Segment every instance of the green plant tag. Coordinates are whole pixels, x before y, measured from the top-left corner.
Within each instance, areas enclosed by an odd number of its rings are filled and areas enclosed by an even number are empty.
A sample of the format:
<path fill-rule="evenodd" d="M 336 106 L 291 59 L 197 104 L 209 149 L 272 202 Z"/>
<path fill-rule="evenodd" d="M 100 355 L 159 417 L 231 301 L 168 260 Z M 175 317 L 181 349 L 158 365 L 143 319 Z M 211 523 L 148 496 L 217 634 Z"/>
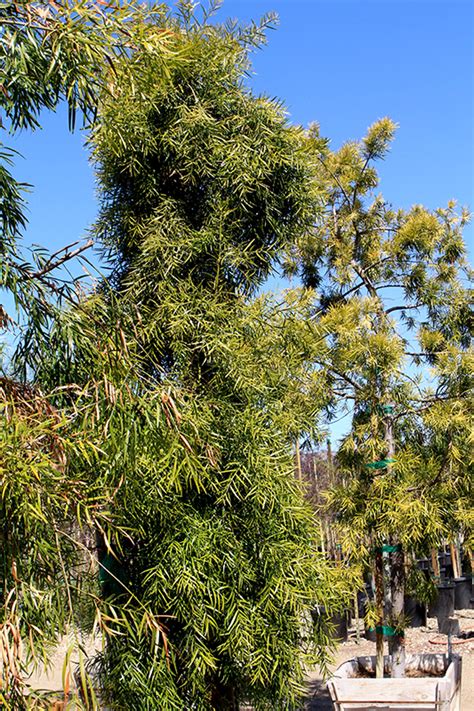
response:
<path fill-rule="evenodd" d="M 373 548 L 374 552 L 388 553 L 391 553 L 398 552 L 402 550 L 402 548 L 401 544 L 395 544 L 393 545 L 385 545 L 378 547 Z"/>
<path fill-rule="evenodd" d="M 404 634 L 403 630 L 399 631 L 398 631 L 394 628 L 388 625 L 378 625 L 375 627 L 375 631 L 384 635 L 385 636 L 404 636 Z M 373 631 L 373 627 L 372 630 L 370 631 Z"/>
<path fill-rule="evenodd" d="M 389 465 L 396 462 L 396 459 L 392 458 L 387 458 L 389 459 L 377 460 L 379 461 L 369 463 L 365 465 L 366 468 L 373 469 L 381 469 L 385 468 Z"/>

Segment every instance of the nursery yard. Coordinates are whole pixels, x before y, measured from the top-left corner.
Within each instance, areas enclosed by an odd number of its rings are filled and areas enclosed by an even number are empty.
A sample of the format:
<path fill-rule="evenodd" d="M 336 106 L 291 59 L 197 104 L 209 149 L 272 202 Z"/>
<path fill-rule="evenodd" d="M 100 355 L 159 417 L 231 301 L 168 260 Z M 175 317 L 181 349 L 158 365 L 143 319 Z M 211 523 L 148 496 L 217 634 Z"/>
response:
<path fill-rule="evenodd" d="M 406 630 L 406 647 L 408 653 L 438 653 L 447 649 L 447 637 L 437 633 L 437 621 L 433 618 L 428 618 L 428 627 L 416 628 L 410 628 Z M 462 656 L 463 665 L 462 680 L 462 711 L 474 711 L 474 636 L 468 639 L 454 639 L 453 652 Z M 344 662 L 356 656 L 373 655 L 375 651 L 375 644 L 366 640 L 361 632 L 361 640 L 357 643 L 355 633 L 355 627 L 352 625 L 348 641 L 339 645 L 335 661 L 331 666 L 331 670 L 335 670 Z M 305 711 L 329 711 L 333 708 L 325 683 L 317 672 L 313 672 L 308 675 L 309 692 Z M 470 631 L 474 634 L 474 610 L 459 610 L 455 616 L 459 620 L 461 631 L 465 633 Z"/>
<path fill-rule="evenodd" d="M 297 711 L 332 708 L 321 674 L 307 672 L 316 659 L 326 672 L 336 637 L 330 622 L 339 616 L 346 637 L 350 609 L 377 630 L 377 677 L 383 676 L 383 634 L 390 638 L 390 679 L 365 680 L 376 671 L 348 665 L 371 695 L 356 704 L 460 706 L 460 663 L 442 669 L 448 641 L 431 618 L 425 628 L 405 630 L 411 611 L 434 597 L 428 613 L 450 625 L 452 609 L 470 607 L 474 566 L 472 303 L 468 198 L 472 164 L 460 183 L 459 158 L 470 154 L 471 132 L 460 133 L 460 99 L 471 76 L 455 85 L 471 55 L 459 56 L 460 28 L 471 26 L 456 15 L 449 46 L 449 2 L 428 32 L 431 11 L 418 16 L 370 11 L 324 10 L 330 3 L 290 3 L 297 32 L 285 50 L 277 49 L 274 77 L 290 76 L 288 105 L 253 80 L 261 73 L 253 58 L 278 20 L 273 13 L 237 21 L 216 17 L 220 1 L 64 0 L 6 0 L 0 3 L 0 126 L 10 138 L 0 145 L 0 393 L 0 710 L 23 711 L 33 708 L 144 711 Z M 458 610 L 452 651 L 464 659 L 462 708 L 474 711 L 474 610 Z M 37 160 L 19 136 L 41 136 L 55 112 L 71 133 L 81 124 L 80 154 L 66 153 L 71 137 L 35 138 Z M 350 657 L 375 654 L 375 644 L 362 637 L 363 620 L 337 648 L 331 672 Z M 380 188 L 400 120 L 406 126 L 386 199 Z M 43 177 L 47 192 L 37 192 L 41 228 L 30 225 L 30 192 Z M 433 112 L 423 88 L 431 87 L 440 129 L 429 146 L 418 139 L 431 133 Z M 436 654 L 420 661 L 411 680 L 403 651 Z M 90 163 L 87 187 L 96 197 L 91 205 L 79 177 L 83 158 Z M 302 27 L 316 53 L 298 54 Z M 441 177 L 458 198 L 433 208 L 446 193 Z M 336 682 L 345 695 L 355 689 L 349 676 Z M 378 115 L 359 140 L 349 136 Z M 380 39 L 380 47 L 359 41 L 360 36 Z M 404 118 L 420 114 L 417 128 Z M 24 146 L 29 164 L 17 163 Z M 334 99 L 345 102 L 331 115 Z M 332 72 L 340 59 L 340 81 Z M 322 52 L 318 40 L 331 40 Z"/>
<path fill-rule="evenodd" d="M 437 633 L 437 621 L 433 618 L 429 618 L 427 627 L 406 629 L 407 653 L 436 653 L 443 652 L 446 648 L 446 636 Z M 453 645 L 453 651 L 462 656 L 463 664 L 462 689 L 462 711 L 474 711 L 474 636 L 466 639 L 455 639 Z M 361 630 L 360 643 L 356 642 L 355 625 L 351 627 L 348 641 L 339 645 L 335 661 L 331 666 L 331 670 L 337 669 L 339 665 L 354 657 L 375 654 L 375 644 L 365 639 Z M 63 661 L 69 642 L 64 640 L 51 662 L 51 668 L 49 674 L 43 674 L 32 677 L 29 681 L 33 688 L 40 688 L 59 691 L 62 687 L 62 669 Z M 304 711 L 331 711 L 333 707 L 324 681 L 316 670 L 308 675 L 308 696 Z M 474 632 L 474 610 L 462 610 L 456 612 L 455 616 L 459 621 L 462 633 Z M 94 652 L 92 647 L 88 647 L 88 653 Z"/>

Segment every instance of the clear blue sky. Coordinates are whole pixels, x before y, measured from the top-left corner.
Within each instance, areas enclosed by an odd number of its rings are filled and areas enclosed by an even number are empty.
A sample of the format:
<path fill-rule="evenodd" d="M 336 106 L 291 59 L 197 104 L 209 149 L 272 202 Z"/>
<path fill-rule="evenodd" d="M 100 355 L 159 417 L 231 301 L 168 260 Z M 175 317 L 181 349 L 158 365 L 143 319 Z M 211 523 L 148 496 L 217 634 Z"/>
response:
<path fill-rule="evenodd" d="M 394 147 L 382 168 L 384 194 L 395 205 L 404 207 L 420 202 L 435 208 L 453 197 L 474 209 L 473 61 L 474 2 L 466 0 L 225 0 L 219 16 L 234 17 L 245 21 L 275 9 L 280 18 L 278 29 L 270 32 L 268 46 L 254 54 L 253 89 L 281 98 L 288 107 L 290 120 L 305 125 L 312 121 L 320 122 L 323 134 L 331 138 L 335 147 L 347 139 L 359 138 L 375 119 L 389 114 L 400 126 Z M 93 174 L 82 146 L 82 134 L 68 135 L 65 111 L 45 116 L 42 131 L 22 135 L 13 143 L 25 157 L 18 161 L 15 173 L 19 179 L 34 184 L 34 190 L 29 199 L 30 224 L 25 238 L 29 242 L 38 242 L 53 249 L 82 235 L 96 214 Z M 467 236 L 471 241 L 474 233 L 472 226 Z"/>
<path fill-rule="evenodd" d="M 288 107 L 290 120 L 304 125 L 316 120 L 336 147 L 346 140 L 361 137 L 369 124 L 387 114 L 401 125 L 392 152 L 382 167 L 382 191 L 395 206 L 408 207 L 414 203 L 423 203 L 432 208 L 443 205 L 452 197 L 474 209 L 473 66 L 474 1 L 464 0 L 225 0 L 219 15 L 223 19 L 229 16 L 247 21 L 275 9 L 280 19 L 278 30 L 270 31 L 268 46 L 254 55 L 254 77 L 250 83 L 256 92 L 281 98 Z M 44 116 L 44 130 L 20 136 L 14 143 L 25 157 L 17 162 L 16 177 L 35 186 L 30 198 L 30 224 L 25 239 L 55 249 L 83 235 L 96 214 L 93 174 L 88 164 L 80 133 L 68 135 L 66 111 Z M 473 254 L 474 230 L 471 225 L 465 236 Z"/>

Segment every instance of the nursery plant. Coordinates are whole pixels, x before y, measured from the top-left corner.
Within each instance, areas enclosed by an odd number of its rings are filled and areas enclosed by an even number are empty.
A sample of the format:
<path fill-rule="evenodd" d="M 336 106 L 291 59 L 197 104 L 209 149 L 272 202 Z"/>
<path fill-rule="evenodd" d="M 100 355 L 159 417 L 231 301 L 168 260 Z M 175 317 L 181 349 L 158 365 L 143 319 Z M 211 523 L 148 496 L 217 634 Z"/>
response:
<path fill-rule="evenodd" d="M 115 519 L 120 527 L 130 527 L 132 540 L 118 537 L 115 552 L 130 594 L 116 589 L 109 599 L 110 606 L 138 614 L 135 599 L 155 611 L 167 643 L 151 647 L 146 631 L 135 626 L 107 644 L 100 662 L 102 684 L 109 702 L 121 708 L 236 709 L 244 700 L 259 708 L 295 708 L 302 692 L 305 664 L 324 660 L 329 635 L 307 615 L 311 606 L 324 599 L 330 607 L 350 585 L 318 554 L 318 529 L 293 476 L 293 444 L 303 432 L 313 433 L 318 401 L 316 389 L 298 386 L 309 370 L 292 324 L 307 315 L 307 304 L 289 303 L 284 311 L 256 293 L 286 246 L 308 229 L 319 197 L 301 129 L 289 127 L 280 104 L 252 94 L 244 85 L 249 49 L 260 42 L 266 24 L 245 29 L 199 22 L 184 2 L 178 20 L 170 14 L 164 26 L 173 37 L 172 51 L 187 61 L 168 62 L 169 79 L 157 78 L 157 58 L 145 50 L 135 55 L 133 72 L 125 59 L 111 92 L 103 97 L 91 142 L 103 207 L 94 232 L 103 245 L 112 272 L 101 288 L 103 300 L 117 302 L 134 326 L 127 334 L 140 360 L 141 373 L 135 387 L 143 402 L 160 402 L 161 417 L 148 421 L 141 411 L 136 416 L 147 434 L 116 495 Z"/>
<path fill-rule="evenodd" d="M 103 703 L 92 695 L 97 687 L 108 707 L 151 709 L 235 709 L 244 700 L 259 708 L 297 708 L 308 663 L 326 663 L 330 636 L 321 616 L 315 623 L 309 612 L 319 601 L 335 609 L 352 590 L 351 574 L 328 563 L 318 551 L 319 531 L 293 474 L 293 449 L 301 435 L 313 436 L 322 393 L 300 334 L 312 304 L 299 294 L 289 295 L 283 304 L 257 295 L 285 248 L 310 228 L 320 197 L 302 130 L 289 126 L 282 105 L 251 93 L 245 86 L 249 50 L 262 42 L 266 22 L 246 28 L 213 24 L 183 1 L 178 12 L 157 12 L 152 18 L 139 16 L 126 29 L 133 37 L 122 53 L 106 44 L 104 73 L 86 52 L 82 66 L 95 77 L 70 93 L 67 82 L 74 72 L 60 72 L 50 94 L 32 95 L 28 122 L 35 123 L 39 106 L 51 107 L 60 96 L 73 99 L 89 120 L 87 90 L 93 86 L 91 147 L 97 170 L 101 212 L 93 233 L 103 246 L 110 272 L 90 295 L 63 289 L 49 277 L 64 255 L 45 256 L 37 252 L 35 265 L 26 267 L 13 252 L 6 275 L 21 275 L 8 288 L 36 289 L 20 303 L 29 313 L 14 361 L 17 376 L 31 381 L 29 392 L 47 400 L 48 423 L 36 414 L 33 423 L 59 431 L 55 418 L 64 423 L 65 460 L 43 438 L 32 454 L 47 460 L 48 477 L 38 477 L 49 509 L 36 497 L 42 541 L 62 541 L 72 552 L 69 559 L 57 544 L 49 549 L 54 569 L 46 580 L 62 603 L 52 620 L 51 641 L 63 631 L 62 618 L 84 625 L 82 615 L 75 615 L 76 593 L 92 608 L 91 631 L 104 633 L 105 644 L 91 669 L 93 683 L 83 685 L 83 703 L 87 708 Z M 55 68 L 51 37 L 35 14 L 25 42 L 15 61 L 32 48 Z M 29 527 L 20 530 L 7 566 L 24 550 L 24 537 L 38 535 Z M 79 586 L 75 567 L 89 562 L 92 571 L 86 586 Z M 29 555 L 22 555 L 22 573 L 12 572 L 22 582 L 31 572 Z M 5 174 L 14 190 L 21 217 L 21 187 Z M 66 21 L 64 31 L 81 27 L 82 5 L 76 22 Z M 36 625 L 46 639 L 41 610 Z M 92 544 L 79 536 L 78 529 L 90 535 Z M 11 524 L 18 507 L 3 518 Z M 55 498 L 65 492 L 64 509 Z"/>
<path fill-rule="evenodd" d="M 339 150 L 332 150 L 315 125 L 308 134 L 308 151 L 319 168 L 318 185 L 325 185 L 325 211 L 315 219 L 314 229 L 303 236 L 289 255 L 287 269 L 298 269 L 305 286 L 317 295 L 312 321 L 316 340 L 315 366 L 331 395 L 328 408 L 334 414 L 352 413 L 352 425 L 336 456 L 343 485 L 331 489 L 328 502 L 337 516 L 346 549 L 352 557 L 372 561 L 376 590 L 376 615 L 378 674 L 383 675 L 383 635 L 388 636 L 392 660 L 392 677 L 404 674 L 404 569 L 412 554 L 435 547 L 461 530 L 468 536 L 472 530 L 472 375 L 473 369 L 471 291 L 472 272 L 467 261 L 463 230 L 470 216 L 452 201 L 446 207 L 433 211 L 416 204 L 408 209 L 395 209 L 380 193 L 376 163 L 387 156 L 397 126 L 387 117 L 373 124 L 362 141 L 345 143 Z M 384 576 L 390 601 L 384 619 Z M 385 561 L 389 562 L 388 576 L 384 575 Z"/>

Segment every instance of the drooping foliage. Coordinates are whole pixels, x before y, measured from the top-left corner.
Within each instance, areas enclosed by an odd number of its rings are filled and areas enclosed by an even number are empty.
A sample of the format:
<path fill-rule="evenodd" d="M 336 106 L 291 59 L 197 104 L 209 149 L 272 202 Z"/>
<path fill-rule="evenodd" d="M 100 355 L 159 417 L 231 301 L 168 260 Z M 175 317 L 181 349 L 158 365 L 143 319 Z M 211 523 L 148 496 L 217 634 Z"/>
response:
<path fill-rule="evenodd" d="M 283 308 L 253 296 L 285 248 L 308 229 L 318 203 L 312 161 L 308 159 L 301 130 L 288 126 L 281 107 L 268 99 L 252 95 L 244 86 L 249 47 L 262 30 L 246 31 L 191 21 L 185 6 L 180 21 L 169 17 L 161 28 L 173 34 L 172 48 L 185 62 L 170 61 L 167 81 L 157 80 L 155 57 L 144 50 L 135 56 L 133 70 L 117 68 L 117 82 L 103 99 L 92 140 L 103 206 L 96 230 L 106 249 L 112 274 L 102 287 L 100 299 L 118 306 L 124 326 L 124 337 L 136 353 L 139 369 L 130 391 L 138 398 L 134 427 L 141 443 L 131 457 L 117 461 L 114 521 L 128 536 L 115 536 L 112 547 L 119 571 L 111 577 L 125 581 L 125 589 L 110 582 L 107 612 L 127 616 L 125 636 L 110 639 L 99 662 L 108 703 L 118 708 L 233 708 L 246 699 L 259 708 L 293 708 L 300 694 L 305 662 L 324 657 L 327 636 L 322 626 L 315 628 L 307 611 L 319 600 L 333 605 L 349 581 L 330 568 L 318 553 L 317 528 L 293 477 L 292 447 L 302 432 L 313 433 L 320 395 L 298 329 L 309 307 L 295 297 Z M 148 628 L 135 624 L 144 605 L 163 626 L 166 644 L 151 645 Z"/>
<path fill-rule="evenodd" d="M 57 378 L 51 377 L 48 382 L 28 384 L 37 364 L 50 352 L 40 353 L 42 339 L 47 337 L 64 304 L 77 305 L 77 286 L 59 272 L 62 265 L 83 253 L 87 245 L 71 245 L 53 255 L 38 247 L 28 256 L 20 243 L 27 224 L 25 194 L 27 187 L 13 177 L 14 152 L 3 145 L 0 150 L 0 284 L 3 304 L 0 308 L 0 327 L 2 331 L 2 377 L 0 381 L 0 604 L 0 649 L 1 653 L 0 704 L 5 709 L 20 709 L 33 703 L 33 691 L 25 698 L 25 670 L 47 663 L 50 650 L 65 632 L 78 625 L 90 629 L 99 592 L 95 559 L 95 531 L 109 528 L 107 492 L 100 488 L 100 478 L 93 477 L 100 450 L 91 426 L 100 400 L 96 386 L 94 397 L 80 398 L 81 388 L 71 389 L 66 398 Z M 109 4 L 104 10 L 95 4 L 6 2 L 0 6 L 0 98 L 1 128 L 5 133 L 38 127 L 42 110 L 53 110 L 64 100 L 69 103 L 71 129 L 77 112 L 83 114 L 85 124 L 95 115 L 98 95 L 107 88 L 107 75 L 115 58 L 130 52 L 131 36 L 128 23 L 133 17 L 144 25 L 155 13 L 137 5 Z M 69 322 L 60 335 L 71 345 L 74 338 L 71 306 Z M 166 52 L 166 37 L 155 40 L 156 53 Z M 49 702 L 35 697 L 34 704 L 49 706 Z M 65 673 L 65 688 L 71 688 L 69 672 Z M 10 353 L 18 343 L 16 358 L 11 363 Z M 90 709 L 91 692 L 85 688 Z M 139 45 L 140 32 L 132 40 Z"/>
<path fill-rule="evenodd" d="M 26 198 L 30 187 L 13 176 L 13 170 L 16 154 L 8 145 L 8 135 L 21 130 L 34 130 L 40 127 L 41 112 L 55 110 L 61 102 L 66 102 L 69 110 L 69 126 L 72 131 L 76 124 L 76 116 L 80 114 L 84 126 L 89 126 L 96 114 L 98 97 L 109 85 L 109 77 L 114 75 L 114 62 L 127 55 L 143 41 L 144 28 L 163 15 L 163 5 L 148 8 L 136 2 L 111 2 L 106 4 L 66 2 L 41 3 L 21 0 L 21 2 L 0 2 L 0 130 L 5 134 L 0 143 L 0 223 L 1 257 L 0 286 L 10 293 L 14 303 L 12 317 L 20 316 L 20 320 L 29 320 L 33 329 L 46 328 L 51 311 L 50 301 L 59 297 L 72 298 L 76 287 L 58 279 L 56 269 L 74 256 L 65 248 L 56 255 L 51 255 L 43 248 L 34 248 L 28 255 L 20 248 L 19 241 L 27 225 Z M 147 50 L 156 56 L 157 67 L 168 54 L 166 34 L 154 35 L 147 33 Z"/>
<path fill-rule="evenodd" d="M 25 434 L 18 452 L 27 447 L 36 465 L 21 468 L 8 453 L 17 431 L 13 415 L 5 432 L 4 520 L 17 531 L 2 566 L 7 604 L 2 629 L 26 641 L 33 630 L 28 652 L 43 651 L 72 623 L 83 627 L 89 613 L 107 640 L 96 666 L 107 703 L 117 708 L 231 708 L 246 698 L 258 708 L 293 707 L 300 693 L 305 664 L 317 659 L 324 663 L 327 632 L 320 617 L 316 628 L 307 611 L 317 600 L 336 606 L 350 581 L 321 560 L 312 514 L 305 506 L 293 476 L 292 446 L 302 432 L 313 433 L 320 394 L 308 363 L 301 328 L 309 305 L 293 294 L 284 305 L 253 297 L 286 246 L 307 230 L 318 203 L 312 164 L 303 148 L 303 133 L 287 125 L 282 107 L 243 88 L 249 48 L 261 40 L 263 28 L 219 27 L 197 22 L 188 3 L 181 3 L 179 19 L 158 11 L 152 18 L 138 14 L 124 29 L 121 4 L 103 16 L 97 6 L 8 7 L 3 47 L 21 49 L 4 57 L 7 114 L 14 123 L 34 126 L 40 108 L 53 108 L 63 96 L 88 117 L 96 111 L 97 90 L 102 94 L 92 140 L 103 206 L 97 229 L 113 270 L 96 294 L 80 298 L 71 287 L 65 294 L 69 306 L 61 310 L 53 303 L 62 290 L 51 274 L 66 255 L 37 254 L 34 266 L 25 265 L 17 256 L 14 243 L 23 225 L 20 185 L 15 184 L 16 222 L 7 223 L 14 240 L 3 266 L 3 283 L 31 317 L 15 361 L 19 373 L 35 379 L 21 423 Z M 21 677 L 12 665 L 4 704 L 23 704 Z M 26 108 L 15 114 L 13 76 L 21 69 Z M 88 34 L 96 22 L 110 33 L 98 36 L 98 54 Z M 85 707 L 95 707 L 92 686 L 82 687 Z M 23 408 L 23 400 L 10 398 L 10 412 Z M 81 60 L 69 52 L 73 43 L 84 50 Z M 127 48 L 114 42 L 132 32 Z M 52 72 L 37 85 L 46 64 Z"/>

